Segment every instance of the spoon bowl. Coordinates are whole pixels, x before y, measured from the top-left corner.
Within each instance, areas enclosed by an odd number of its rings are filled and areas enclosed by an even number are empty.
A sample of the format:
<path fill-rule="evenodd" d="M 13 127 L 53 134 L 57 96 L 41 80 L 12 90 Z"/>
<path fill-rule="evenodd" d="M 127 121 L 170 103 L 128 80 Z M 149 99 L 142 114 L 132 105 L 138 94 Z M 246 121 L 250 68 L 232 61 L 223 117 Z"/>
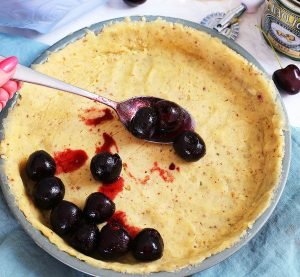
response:
<path fill-rule="evenodd" d="M 118 103 L 115 109 L 121 121 L 130 133 L 131 131 L 131 121 L 134 116 L 139 109 L 145 107 L 154 107 L 157 102 L 164 100 L 164 99 L 149 96 L 141 96 L 137 97 L 131 98 L 125 101 Z M 163 144 L 173 143 L 174 139 L 183 131 L 189 130 L 193 131 L 195 127 L 195 123 L 193 119 L 190 115 L 184 108 L 180 107 L 182 115 L 182 120 L 180 126 L 175 130 L 167 132 L 158 129 L 151 137 L 145 140 L 156 143 L 165 143 Z"/>

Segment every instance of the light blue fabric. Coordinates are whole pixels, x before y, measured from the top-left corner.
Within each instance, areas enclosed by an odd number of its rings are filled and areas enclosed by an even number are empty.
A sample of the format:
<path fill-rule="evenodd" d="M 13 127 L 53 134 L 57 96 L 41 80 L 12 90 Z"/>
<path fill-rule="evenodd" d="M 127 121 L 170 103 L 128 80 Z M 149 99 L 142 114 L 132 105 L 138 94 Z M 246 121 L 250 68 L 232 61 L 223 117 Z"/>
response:
<path fill-rule="evenodd" d="M 33 61 L 36 58 L 45 50 L 49 47 L 48 45 L 22 37 L 3 33 L 0 32 L 0 56 L 8 57 L 13 55 L 18 57 L 20 63 L 24 65 L 30 65 Z"/>
<path fill-rule="evenodd" d="M 256 236 L 256 237 L 239 251 L 225 261 L 216 266 L 201 273 L 193 275 L 197 277 L 241 277 L 245 276 L 254 277 L 295 277 L 300 276 L 300 128 L 293 128 L 292 133 L 292 156 L 291 169 L 287 184 L 279 203 L 269 221 Z M 6 205 L 1 192 L 0 193 L 0 277 L 21 277 L 25 276 L 40 277 L 55 277 L 71 276 L 78 277 L 86 275 L 68 267 L 53 258 L 37 246 L 25 233 L 13 217 Z M 25 65 L 30 63 L 38 54 L 44 50 L 47 46 L 36 42 L 20 38 L 15 38 L 6 35 L 0 34 L 0 55 L 17 55 Z"/>
<path fill-rule="evenodd" d="M 77 15 L 85 13 L 106 2 L 106 0 L 29 0 L 0 0 L 0 26 L 22 28 L 35 30 L 42 33 L 45 33 L 49 31 L 61 20 L 65 17 L 68 16 L 69 21 L 76 17 Z"/>

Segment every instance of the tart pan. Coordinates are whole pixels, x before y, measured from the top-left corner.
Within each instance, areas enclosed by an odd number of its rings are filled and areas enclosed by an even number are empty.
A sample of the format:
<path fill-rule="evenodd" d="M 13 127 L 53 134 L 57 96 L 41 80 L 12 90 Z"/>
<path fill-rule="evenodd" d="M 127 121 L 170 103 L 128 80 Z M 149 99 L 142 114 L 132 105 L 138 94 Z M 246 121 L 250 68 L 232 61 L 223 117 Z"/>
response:
<path fill-rule="evenodd" d="M 233 254 L 252 239 L 260 230 L 270 217 L 276 206 L 284 189 L 288 174 L 291 154 L 291 134 L 286 111 L 278 91 L 276 91 L 276 99 L 282 110 L 283 117 L 285 121 L 284 132 L 284 155 L 282 163 L 282 170 L 279 182 L 274 190 L 273 197 L 269 206 L 263 214 L 256 220 L 251 229 L 248 229 L 246 234 L 239 241 L 229 248 L 207 258 L 199 264 L 192 266 L 188 266 L 176 272 L 159 272 L 150 274 L 161 277 L 164 276 L 187 276 L 202 271 L 219 263 Z M 3 159 L 0 159 L 0 167 L 1 187 L 5 198 L 10 209 L 23 228 L 27 233 L 35 242 L 39 246 L 55 258 L 69 266 L 80 271 L 91 275 L 115 277 L 128 276 L 142 276 L 137 274 L 126 274 L 110 270 L 96 268 L 60 250 L 57 246 L 53 244 L 27 221 L 25 216 L 19 209 L 15 202 L 14 195 L 10 192 L 9 185 L 6 175 L 3 169 Z M 213 30 L 196 23 L 176 18 L 157 16 L 133 16 L 129 18 L 133 21 L 153 21 L 159 18 L 172 23 L 178 23 L 207 33 L 214 37 L 218 38 L 227 46 L 239 54 L 262 71 L 267 77 L 267 74 L 260 64 L 245 50 L 234 42 L 221 35 Z M 38 64 L 46 62 L 48 57 L 52 52 L 56 52 L 86 35 L 87 31 L 91 31 L 97 34 L 100 33 L 104 26 L 129 19 L 122 17 L 97 23 L 89 27 L 77 31 L 65 37 L 50 47 L 33 62 L 33 64 Z M 3 120 L 5 119 L 9 111 L 15 105 L 17 95 L 1 113 L 0 118 L 0 139 L 4 138 Z"/>

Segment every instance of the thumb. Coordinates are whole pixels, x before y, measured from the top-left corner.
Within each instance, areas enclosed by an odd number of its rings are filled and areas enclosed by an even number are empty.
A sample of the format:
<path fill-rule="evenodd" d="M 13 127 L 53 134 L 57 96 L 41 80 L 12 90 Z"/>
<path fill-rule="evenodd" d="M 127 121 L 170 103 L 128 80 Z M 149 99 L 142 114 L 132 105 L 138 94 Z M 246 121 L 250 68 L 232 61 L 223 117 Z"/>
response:
<path fill-rule="evenodd" d="M 4 85 L 13 75 L 15 71 L 16 67 L 16 66 L 18 63 L 18 59 L 14 56 L 13 56 L 0 61 L 0 87 Z"/>

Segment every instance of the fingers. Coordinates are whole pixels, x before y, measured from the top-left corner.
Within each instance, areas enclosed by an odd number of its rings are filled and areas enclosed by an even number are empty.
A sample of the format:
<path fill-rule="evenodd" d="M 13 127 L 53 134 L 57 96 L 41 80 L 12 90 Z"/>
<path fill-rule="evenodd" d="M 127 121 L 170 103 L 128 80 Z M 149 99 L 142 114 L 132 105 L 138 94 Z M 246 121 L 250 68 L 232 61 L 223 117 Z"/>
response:
<path fill-rule="evenodd" d="M 0 112 L 6 105 L 8 100 L 13 97 L 14 93 L 20 88 L 21 84 L 22 83 L 12 80 L 10 80 L 14 73 L 16 69 L 16 65 L 18 64 L 18 59 L 13 56 L 8 58 L 0 60 Z"/>
<path fill-rule="evenodd" d="M 14 56 L 13 56 L 0 61 L 0 87 L 1 87 L 6 83 L 7 83 L 9 79 L 13 76 L 14 72 L 15 72 L 16 66 L 18 63 L 18 59 Z"/>
<path fill-rule="evenodd" d="M 0 89 L 0 103 L 1 111 L 5 106 L 6 104 L 9 99 L 9 94 L 5 89 L 1 88 Z"/>
<path fill-rule="evenodd" d="M 15 92 L 21 87 L 21 83 L 13 80 L 10 80 L 0 88 L 0 112 L 6 105 L 8 100 L 12 98 Z"/>
<path fill-rule="evenodd" d="M 5 102 L 6 100 L 6 103 L 9 99 L 9 94 L 5 89 L 1 88 L 0 89 L 0 101 Z"/>
<path fill-rule="evenodd" d="M 19 89 L 19 85 L 16 81 L 12 80 L 10 80 L 2 86 L 2 90 L 3 89 L 8 93 L 9 97 L 9 99 L 13 97 L 14 93 Z M 1 99 L 1 95 L 0 97 Z"/>

